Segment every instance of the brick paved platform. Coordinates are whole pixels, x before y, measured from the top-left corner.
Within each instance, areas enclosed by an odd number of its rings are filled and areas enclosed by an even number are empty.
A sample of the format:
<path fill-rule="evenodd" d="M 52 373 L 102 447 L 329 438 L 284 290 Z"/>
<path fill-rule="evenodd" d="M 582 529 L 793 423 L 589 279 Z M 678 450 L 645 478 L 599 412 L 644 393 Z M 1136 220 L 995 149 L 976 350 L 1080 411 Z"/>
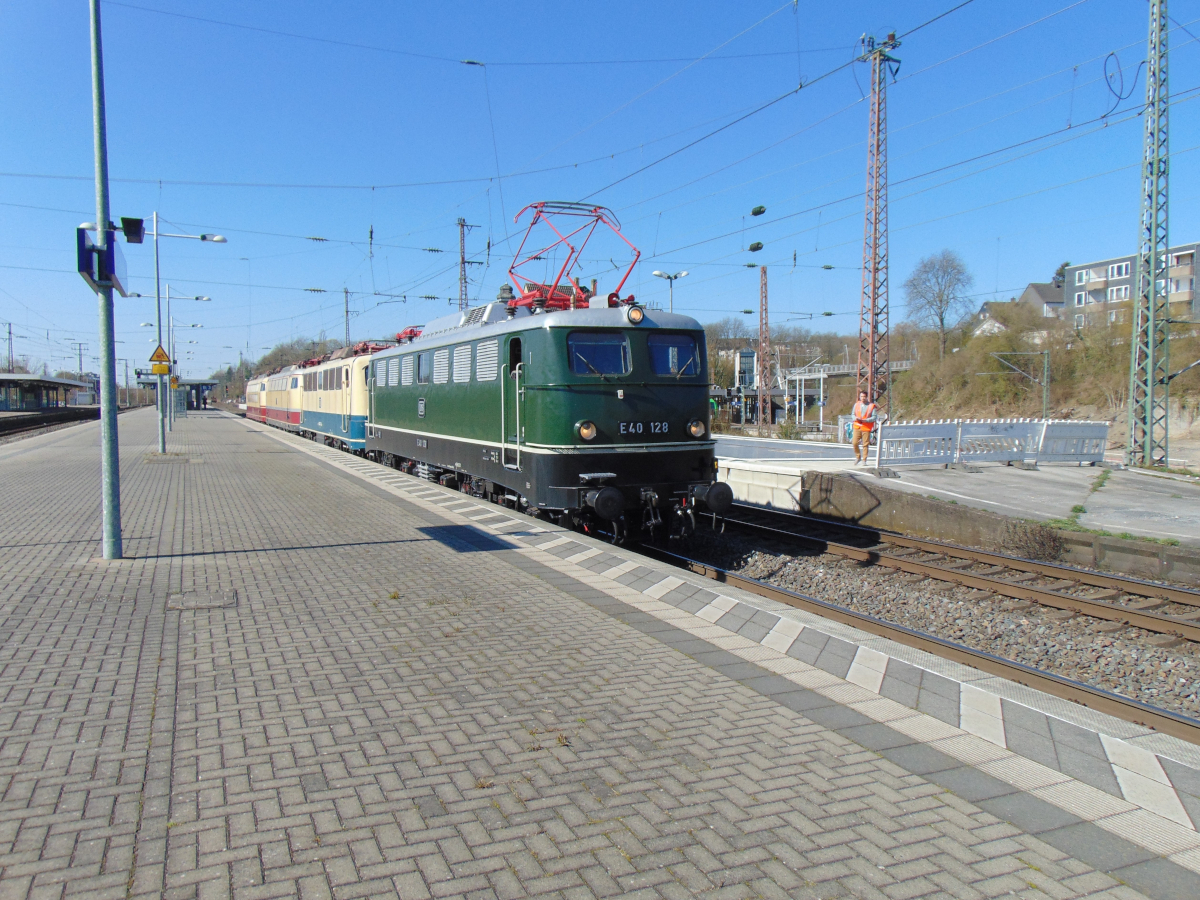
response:
<path fill-rule="evenodd" d="M 1068 776 L 1014 788 L 981 750 L 976 765 L 926 746 L 936 740 L 980 741 L 929 715 L 878 721 L 861 687 L 698 614 L 657 580 L 639 573 L 637 559 L 354 459 L 214 412 L 181 419 L 166 459 L 155 457 L 152 411 L 121 417 L 126 560 L 99 561 L 98 425 L 84 425 L 1 447 L 0 568 L 0 897 L 404 897 L 643 896 L 915 898 L 1049 897 L 1192 898 L 1200 895 L 1200 858 L 1182 826 L 1131 806 L 1129 835 L 1046 801 L 1039 789 L 1076 790 Z"/>

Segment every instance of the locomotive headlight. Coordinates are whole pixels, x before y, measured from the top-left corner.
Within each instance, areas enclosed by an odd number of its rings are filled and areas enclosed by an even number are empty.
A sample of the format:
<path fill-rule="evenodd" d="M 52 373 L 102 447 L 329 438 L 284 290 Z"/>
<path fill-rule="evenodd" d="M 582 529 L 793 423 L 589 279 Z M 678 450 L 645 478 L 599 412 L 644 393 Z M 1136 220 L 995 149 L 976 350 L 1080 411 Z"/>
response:
<path fill-rule="evenodd" d="M 585 420 L 579 423 L 577 427 L 579 435 L 584 441 L 591 441 L 596 437 L 598 432 L 596 426 L 593 422 Z"/>
<path fill-rule="evenodd" d="M 706 425 L 701 419 L 694 419 L 689 423 L 688 430 L 691 435 L 696 438 L 703 437 L 706 431 Z"/>
<path fill-rule="evenodd" d="M 631 324 L 636 325 L 642 323 L 645 317 L 645 312 L 640 306 L 631 305 L 626 308 L 626 318 Z"/>

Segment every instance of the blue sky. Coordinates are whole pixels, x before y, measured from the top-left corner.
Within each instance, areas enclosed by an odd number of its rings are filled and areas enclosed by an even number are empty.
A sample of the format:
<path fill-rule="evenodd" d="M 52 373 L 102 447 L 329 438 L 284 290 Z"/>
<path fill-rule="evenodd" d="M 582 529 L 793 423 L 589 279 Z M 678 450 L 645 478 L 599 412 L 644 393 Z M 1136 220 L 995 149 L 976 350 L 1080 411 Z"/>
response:
<path fill-rule="evenodd" d="M 176 320 L 201 324 L 186 372 L 195 376 L 293 337 L 342 336 L 343 288 L 350 291 L 352 338 L 381 337 L 446 313 L 457 292 L 457 217 L 479 226 L 468 235 L 473 297 L 492 298 L 507 277 L 516 212 L 531 201 L 589 199 L 612 208 L 644 258 L 626 286 L 643 301 L 665 304 L 667 284 L 649 274 L 656 269 L 691 273 L 676 284 L 676 308 L 707 322 L 757 306 L 758 274 L 745 263 L 768 264 L 773 325 L 807 313 L 835 312 L 827 327 L 854 332 L 859 305 L 868 70 L 850 66 L 654 166 L 655 161 L 851 59 L 860 36 L 907 32 L 957 4 L 953 1 L 896 3 L 664 2 L 441 4 L 348 0 L 332 4 L 300 0 L 134 0 L 103 4 L 113 216 L 162 214 L 166 231 L 221 232 L 227 245 L 164 239 L 161 270 L 173 293 L 210 295 L 212 303 L 179 302 Z M 1135 251 L 1144 80 L 1119 104 L 1104 82 L 1105 57 L 1116 52 L 1127 90 L 1146 50 L 1146 4 L 1140 0 L 977 0 L 902 40 L 898 79 L 889 85 L 892 317 L 903 315 L 901 285 L 921 256 L 948 247 L 966 258 L 981 300 L 1017 293 L 1030 280 L 1048 280 L 1056 266 Z M 16 352 L 73 369 L 72 339 L 97 347 L 95 298 L 73 270 L 73 228 L 95 217 L 86 0 L 43 0 L 0 8 L 0 274 L 0 321 L 14 322 Z M 1194 241 L 1200 70 L 1200 2 L 1175 1 L 1172 40 L 1172 242 Z M 142 366 L 148 354 L 153 301 L 117 299 L 118 355 Z M 124 247 L 135 291 L 154 292 L 150 243 Z M 587 256 L 587 274 L 611 279 L 617 246 L 597 244 Z"/>

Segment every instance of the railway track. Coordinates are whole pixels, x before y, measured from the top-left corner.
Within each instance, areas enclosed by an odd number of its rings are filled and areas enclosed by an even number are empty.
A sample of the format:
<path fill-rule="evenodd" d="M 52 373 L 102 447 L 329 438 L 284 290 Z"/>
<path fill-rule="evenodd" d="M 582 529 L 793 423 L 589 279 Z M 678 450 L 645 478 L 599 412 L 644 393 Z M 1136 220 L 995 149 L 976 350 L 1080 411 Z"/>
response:
<path fill-rule="evenodd" d="M 867 565 L 890 569 L 915 582 L 931 579 L 952 583 L 1056 610 L 1059 618 L 1083 615 L 1107 621 L 1114 630 L 1128 624 L 1157 634 L 1151 645 L 1165 647 L 1186 640 L 1200 642 L 1200 592 L 1112 574 L 1099 573 L 1058 564 L 1019 558 L 938 541 L 904 536 L 799 515 L 763 510 L 738 504 L 726 520 L 730 525 L 784 542 L 794 541 L 812 549 Z"/>
<path fill-rule="evenodd" d="M 985 652 L 930 634 L 913 630 L 851 609 L 731 572 L 701 561 L 649 545 L 640 545 L 639 551 L 649 556 L 726 584 L 821 616 L 978 669 L 1113 716 L 1200 745 L 1200 722 L 1196 719 Z"/>
<path fill-rule="evenodd" d="M 91 421 L 99 418 L 99 408 L 67 408 L 0 416 L 0 439 L 13 439 L 84 421 Z"/>

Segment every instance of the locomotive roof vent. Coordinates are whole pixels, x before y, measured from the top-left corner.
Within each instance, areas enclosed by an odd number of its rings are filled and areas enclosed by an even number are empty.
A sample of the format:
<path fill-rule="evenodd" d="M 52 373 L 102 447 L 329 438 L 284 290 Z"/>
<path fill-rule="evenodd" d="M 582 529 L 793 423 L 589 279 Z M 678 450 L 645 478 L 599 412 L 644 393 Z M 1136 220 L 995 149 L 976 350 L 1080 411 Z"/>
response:
<path fill-rule="evenodd" d="M 482 308 L 483 314 L 479 324 L 486 325 L 505 321 L 513 318 L 519 313 L 508 305 L 502 300 L 497 300 Z M 521 309 L 519 315 L 528 315 L 528 309 Z"/>

